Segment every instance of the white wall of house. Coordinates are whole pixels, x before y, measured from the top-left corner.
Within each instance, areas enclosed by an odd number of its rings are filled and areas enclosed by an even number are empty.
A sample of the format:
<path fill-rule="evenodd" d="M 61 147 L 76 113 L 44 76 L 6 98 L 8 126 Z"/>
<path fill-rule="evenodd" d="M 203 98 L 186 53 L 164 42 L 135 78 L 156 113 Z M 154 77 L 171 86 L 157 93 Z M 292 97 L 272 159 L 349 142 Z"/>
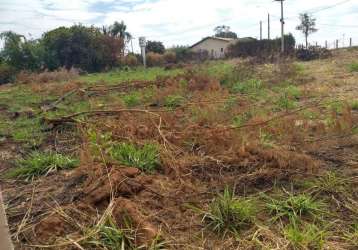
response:
<path fill-rule="evenodd" d="M 217 59 L 226 57 L 225 56 L 225 52 L 226 52 L 229 45 L 230 45 L 230 41 L 221 40 L 212 38 L 209 38 L 192 47 L 192 51 L 197 52 L 203 51 L 205 50 L 209 52 L 209 57 Z"/>

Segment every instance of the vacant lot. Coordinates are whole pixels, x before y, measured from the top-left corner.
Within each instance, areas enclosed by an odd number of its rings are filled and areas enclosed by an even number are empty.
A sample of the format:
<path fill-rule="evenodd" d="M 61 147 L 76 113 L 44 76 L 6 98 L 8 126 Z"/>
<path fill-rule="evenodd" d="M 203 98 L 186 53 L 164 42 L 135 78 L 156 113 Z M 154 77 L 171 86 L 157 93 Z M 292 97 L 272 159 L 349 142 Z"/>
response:
<path fill-rule="evenodd" d="M 147 70 L 140 69 L 82 76 L 71 76 L 71 80 L 41 83 L 32 78 L 31 82 L 0 87 L 0 178 L 12 236 L 18 249 L 46 248 L 55 249 L 356 249 L 358 243 L 358 49 L 335 51 L 333 58 L 302 63 L 286 60 L 272 64 L 257 64 L 252 60 L 218 61 L 175 69 L 152 68 Z"/>

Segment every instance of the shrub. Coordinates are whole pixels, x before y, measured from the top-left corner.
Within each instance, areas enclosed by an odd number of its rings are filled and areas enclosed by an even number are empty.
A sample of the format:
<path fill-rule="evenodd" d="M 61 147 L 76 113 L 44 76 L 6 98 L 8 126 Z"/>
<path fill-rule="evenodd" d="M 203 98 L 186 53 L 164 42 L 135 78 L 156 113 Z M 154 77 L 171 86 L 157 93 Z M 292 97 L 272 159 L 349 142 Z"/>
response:
<path fill-rule="evenodd" d="M 3 84 L 11 82 L 14 78 L 16 70 L 12 67 L 4 63 L 0 63 L 0 85 Z"/>
<path fill-rule="evenodd" d="M 279 98 L 276 103 L 277 105 L 279 110 L 287 110 L 296 108 L 297 104 L 296 103 L 287 93 L 284 93 L 280 95 Z"/>
<path fill-rule="evenodd" d="M 323 59 L 328 58 L 331 56 L 331 52 L 328 49 L 320 47 L 314 46 L 307 48 L 301 48 L 296 51 L 296 55 L 297 59 L 304 61 L 308 61 L 318 59 Z"/>
<path fill-rule="evenodd" d="M 358 62 L 353 62 L 355 63 L 351 63 L 349 66 L 349 70 L 352 72 L 358 72 Z"/>
<path fill-rule="evenodd" d="M 132 144 L 125 143 L 121 143 L 113 146 L 110 150 L 110 154 L 112 158 L 127 166 L 136 167 L 146 172 L 152 173 L 160 164 L 159 155 L 158 149 L 156 145 L 150 144 L 145 144 L 144 146 L 139 148 Z"/>
<path fill-rule="evenodd" d="M 163 55 L 156 53 L 150 52 L 146 55 L 147 65 L 150 67 L 158 66 L 162 66 L 164 63 L 164 59 Z"/>
<path fill-rule="evenodd" d="M 235 199 L 233 192 L 226 188 L 223 194 L 219 194 L 218 197 L 213 200 L 209 206 L 209 210 L 206 212 L 204 214 L 203 220 L 208 222 L 208 227 L 217 232 L 226 234 L 225 233 L 229 232 L 236 233 L 241 229 L 246 226 L 250 225 L 254 220 L 256 214 L 255 205 L 252 200 L 246 199 Z"/>
<path fill-rule="evenodd" d="M 358 100 L 354 100 L 351 104 L 352 111 L 353 110 L 358 110 Z"/>
<path fill-rule="evenodd" d="M 136 56 L 132 54 L 128 54 L 124 59 L 124 64 L 127 66 L 134 67 L 139 65 L 139 62 Z"/>
<path fill-rule="evenodd" d="M 28 180 L 38 176 L 45 175 L 51 172 L 67 169 L 71 169 L 77 166 L 79 162 L 75 159 L 57 153 L 51 152 L 47 153 L 43 152 L 34 152 L 24 159 L 17 160 L 16 163 L 17 168 L 11 170 L 7 173 L 7 177 L 12 178 L 16 177 L 28 179 Z"/>
<path fill-rule="evenodd" d="M 175 53 L 171 51 L 168 51 L 164 53 L 164 59 L 166 63 L 176 63 L 176 55 Z"/>
<path fill-rule="evenodd" d="M 318 227 L 313 224 L 305 224 L 305 225 L 301 227 L 301 228 L 296 225 L 291 225 L 287 227 L 284 231 L 284 233 L 285 237 L 289 240 L 294 249 L 322 249 L 323 245 L 325 241 L 326 233 L 324 230 L 320 230 Z"/>

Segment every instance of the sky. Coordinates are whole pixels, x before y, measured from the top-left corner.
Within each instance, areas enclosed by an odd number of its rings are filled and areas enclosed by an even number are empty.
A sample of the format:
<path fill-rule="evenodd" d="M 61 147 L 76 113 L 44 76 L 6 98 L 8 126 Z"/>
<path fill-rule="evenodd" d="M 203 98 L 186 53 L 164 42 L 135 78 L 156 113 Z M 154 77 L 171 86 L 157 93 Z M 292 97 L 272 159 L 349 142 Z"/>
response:
<path fill-rule="evenodd" d="M 128 27 L 128 31 L 134 36 L 133 42 L 134 48 L 138 52 L 138 37 L 144 36 L 149 40 L 158 40 L 163 42 L 167 48 L 176 45 L 191 45 L 203 38 L 214 34 L 213 29 L 219 25 L 227 25 L 241 37 L 249 36 L 259 38 L 260 34 L 259 21 L 263 20 L 263 37 L 267 38 L 267 14 L 271 14 L 271 38 L 280 36 L 280 3 L 272 0 L 0 0 L 0 32 L 10 30 L 24 35 L 29 38 L 40 38 L 42 33 L 60 26 L 70 26 L 76 23 L 99 26 L 111 24 L 115 21 L 124 21 Z M 284 1 L 285 33 L 292 32 L 299 43 L 303 43 L 305 37 L 295 29 L 299 22 L 299 13 L 308 12 L 314 15 L 317 19 L 318 32 L 309 37 L 311 43 L 317 43 L 324 45 L 327 39 L 329 46 L 333 46 L 335 40 L 339 39 L 340 46 L 349 44 L 349 38 L 353 37 L 353 44 L 358 45 L 358 0 L 288 0 Z"/>

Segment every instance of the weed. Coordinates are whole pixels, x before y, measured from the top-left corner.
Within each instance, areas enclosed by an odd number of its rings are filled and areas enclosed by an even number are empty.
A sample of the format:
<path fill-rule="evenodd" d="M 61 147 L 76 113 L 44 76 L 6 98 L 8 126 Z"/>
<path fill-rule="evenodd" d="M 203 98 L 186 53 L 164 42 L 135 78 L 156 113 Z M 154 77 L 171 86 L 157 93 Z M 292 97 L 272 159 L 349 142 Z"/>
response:
<path fill-rule="evenodd" d="M 233 121 L 233 125 L 236 127 L 239 127 L 245 124 L 248 120 L 252 118 L 252 113 L 250 112 L 246 112 L 242 114 L 234 117 Z"/>
<path fill-rule="evenodd" d="M 125 165 L 129 166 L 136 167 L 146 172 L 152 173 L 160 164 L 158 148 L 156 145 L 150 144 L 145 144 L 143 147 L 139 148 L 132 144 L 124 143 L 120 143 L 122 144 L 117 144 L 111 147 L 110 152 L 112 158 L 116 160 Z"/>
<path fill-rule="evenodd" d="M 358 100 L 355 100 L 351 102 L 351 109 L 354 110 L 358 110 Z"/>
<path fill-rule="evenodd" d="M 297 221 L 297 219 L 303 216 L 309 216 L 315 218 L 317 218 L 321 213 L 325 211 L 323 203 L 319 201 L 315 201 L 311 196 L 304 194 L 296 195 L 289 193 L 287 197 L 282 197 L 281 199 L 277 199 L 269 197 L 268 196 L 267 207 L 270 213 L 274 215 L 273 220 L 277 220 L 279 219 L 286 218 L 293 222 Z"/>
<path fill-rule="evenodd" d="M 263 88 L 262 82 L 259 80 L 255 79 L 251 79 L 243 82 L 237 82 L 232 85 L 231 90 L 234 93 L 249 94 L 253 94 L 259 90 Z"/>
<path fill-rule="evenodd" d="M 101 249 L 108 249 L 113 250 L 122 249 L 120 250 L 129 249 L 134 249 L 134 239 L 130 236 L 132 233 L 130 229 L 126 230 L 118 228 L 113 218 L 109 217 L 104 224 L 99 226 L 97 233 L 89 239 L 82 243 L 83 244 L 91 248 L 95 247 Z"/>
<path fill-rule="evenodd" d="M 165 102 L 164 105 L 165 107 L 173 109 L 174 108 L 181 106 L 182 104 L 185 100 L 185 98 L 179 95 L 170 95 L 166 97 L 164 101 Z"/>
<path fill-rule="evenodd" d="M 292 99 L 287 93 L 282 93 L 276 103 L 277 106 L 279 110 L 288 110 L 293 109 L 297 107 L 297 103 L 293 100 Z"/>
<path fill-rule="evenodd" d="M 78 160 L 59 154 L 52 152 L 47 153 L 43 152 L 34 152 L 24 159 L 16 160 L 16 168 L 9 171 L 6 175 L 9 178 L 13 178 L 17 177 L 20 178 L 24 178 L 28 180 L 38 176 L 45 175 L 51 172 L 67 169 L 71 169 L 75 167 L 79 164 Z"/>
<path fill-rule="evenodd" d="M 326 233 L 324 230 L 320 230 L 316 225 L 312 224 L 304 224 L 304 225 L 300 227 L 296 225 L 290 225 L 284 229 L 284 234 L 285 236 L 289 241 L 293 248 L 294 249 L 322 249 L 323 246 L 325 242 Z"/>
<path fill-rule="evenodd" d="M 141 102 L 140 96 L 137 92 L 133 92 L 133 93 L 123 96 L 123 101 L 127 107 L 133 107 L 138 106 Z"/>
<path fill-rule="evenodd" d="M 296 86 L 292 85 L 289 85 L 289 86 L 284 89 L 286 90 L 284 90 L 287 95 L 288 96 L 295 99 L 299 99 L 302 95 L 302 93 L 300 89 Z"/>
<path fill-rule="evenodd" d="M 239 199 L 235 198 L 233 192 L 226 188 L 223 194 L 219 194 L 218 197 L 213 200 L 209 206 L 209 210 L 206 212 L 204 214 L 203 220 L 208 222 L 208 227 L 217 232 L 225 234 L 228 232 L 234 233 L 238 233 L 238 229 L 239 230 L 251 224 L 254 220 L 256 214 L 255 205 L 253 201 L 248 199 Z"/>
<path fill-rule="evenodd" d="M 333 172 L 328 172 L 327 174 L 323 176 L 318 178 L 314 183 L 315 184 L 315 188 L 322 192 L 331 193 L 335 193 L 344 192 L 348 181 L 338 176 Z"/>
<path fill-rule="evenodd" d="M 349 67 L 348 65 L 350 72 L 358 72 L 358 62 L 354 62 L 350 64 L 349 63 Z"/>
<path fill-rule="evenodd" d="M 358 246 L 358 223 L 354 223 L 349 229 L 348 232 L 344 233 L 344 237 L 343 237 L 347 242 L 353 246 Z"/>

